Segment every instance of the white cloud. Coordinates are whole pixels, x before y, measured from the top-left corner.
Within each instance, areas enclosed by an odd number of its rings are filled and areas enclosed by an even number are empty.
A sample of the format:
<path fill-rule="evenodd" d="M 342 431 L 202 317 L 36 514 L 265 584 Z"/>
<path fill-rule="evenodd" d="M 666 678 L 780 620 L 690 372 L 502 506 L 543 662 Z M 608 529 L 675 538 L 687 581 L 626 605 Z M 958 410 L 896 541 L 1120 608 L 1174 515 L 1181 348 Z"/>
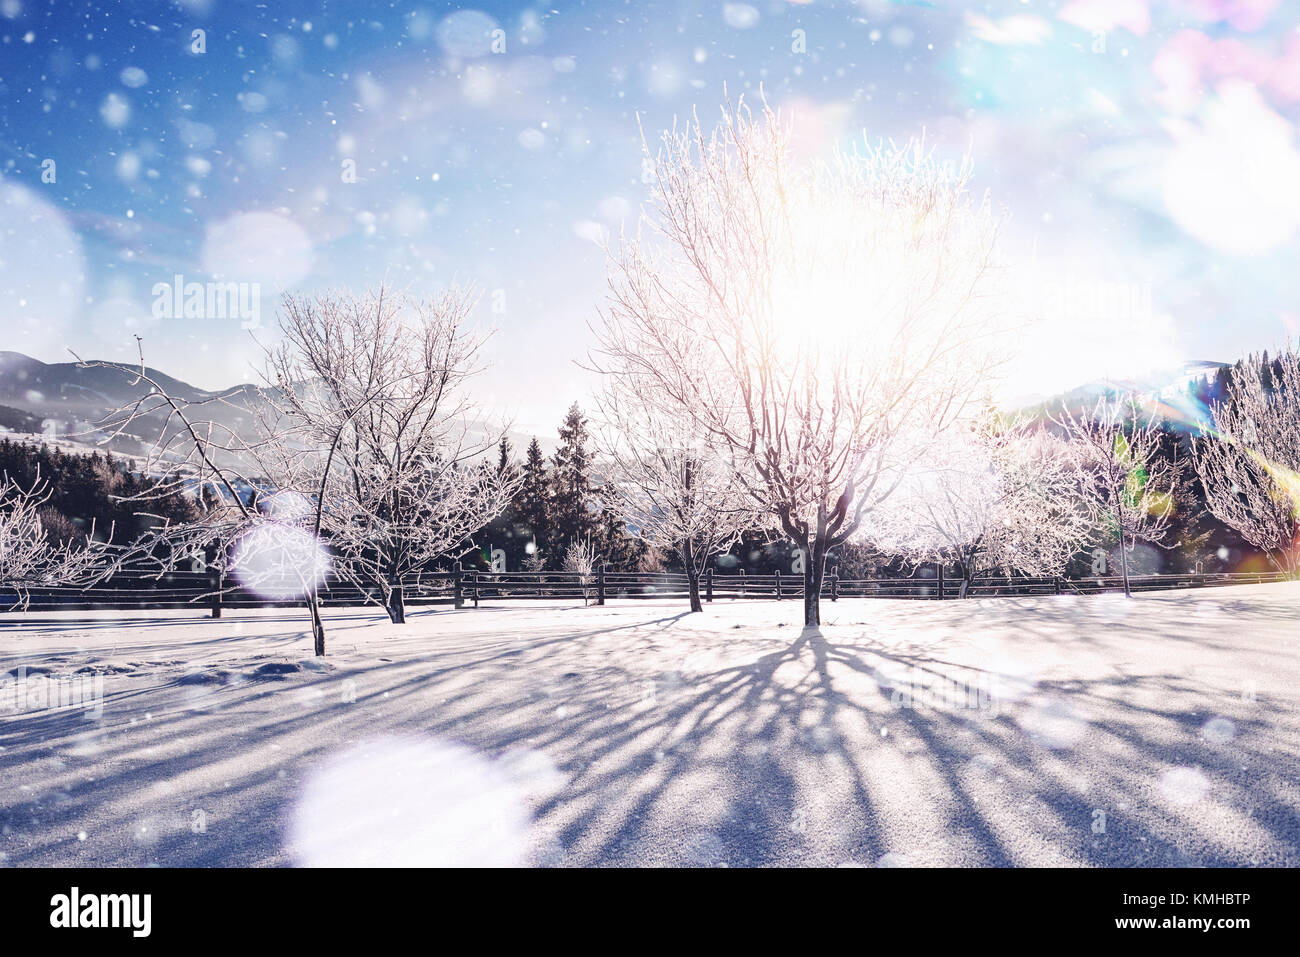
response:
<path fill-rule="evenodd" d="M 1017 45 L 1040 44 L 1052 35 L 1052 27 L 1045 19 L 1031 15 L 1015 15 L 995 20 L 969 11 L 965 14 L 965 22 L 975 38 L 990 43 L 1000 45 Z"/>

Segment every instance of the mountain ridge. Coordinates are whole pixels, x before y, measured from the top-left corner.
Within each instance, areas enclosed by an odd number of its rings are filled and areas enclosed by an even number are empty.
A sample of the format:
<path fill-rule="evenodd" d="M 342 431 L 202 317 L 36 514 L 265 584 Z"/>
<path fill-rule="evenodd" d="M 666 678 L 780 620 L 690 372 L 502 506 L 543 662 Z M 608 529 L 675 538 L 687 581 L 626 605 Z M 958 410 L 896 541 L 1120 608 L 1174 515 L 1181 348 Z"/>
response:
<path fill-rule="evenodd" d="M 37 422 L 39 431 L 53 430 L 53 434 L 72 435 L 86 433 L 107 414 L 147 394 L 153 387 L 116 369 L 95 366 L 96 360 L 47 363 L 13 350 L 0 350 L 0 410 L 0 433 L 22 431 L 7 423 L 15 421 Z M 252 393 L 257 386 L 245 382 L 222 390 L 204 390 L 147 365 L 144 371 L 172 396 L 192 403 L 224 397 L 236 399 Z M 140 429 L 106 443 L 107 449 L 129 455 L 144 454 L 143 441 L 163 425 L 161 413 L 143 418 Z M 248 424 L 238 407 L 215 401 L 202 415 L 234 429 Z M 521 456 L 532 435 L 511 429 L 506 431 L 517 456 Z M 540 435 L 537 440 L 548 454 L 557 446 L 557 439 Z M 483 431 L 496 431 L 486 420 L 470 423 Z"/>

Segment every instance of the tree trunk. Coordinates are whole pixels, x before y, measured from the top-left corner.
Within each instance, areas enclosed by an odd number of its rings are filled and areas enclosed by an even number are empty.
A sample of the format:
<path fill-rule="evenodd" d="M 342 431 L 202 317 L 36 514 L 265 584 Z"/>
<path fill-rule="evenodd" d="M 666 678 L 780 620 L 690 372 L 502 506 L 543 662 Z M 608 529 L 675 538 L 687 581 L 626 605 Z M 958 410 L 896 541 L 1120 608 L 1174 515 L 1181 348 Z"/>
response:
<path fill-rule="evenodd" d="M 964 599 L 970 596 L 971 591 L 976 573 L 978 553 L 982 536 L 977 536 L 976 540 L 968 546 L 962 555 L 961 564 L 962 581 L 959 587 L 959 597 Z"/>
<path fill-rule="evenodd" d="M 694 550 L 691 542 L 687 540 L 679 550 L 688 579 L 690 612 L 703 612 L 699 587 L 699 576 L 694 563 Z"/>
<path fill-rule="evenodd" d="M 804 574 L 804 627 L 820 626 L 820 595 L 824 577 L 826 557 L 826 547 L 819 537 L 813 544 L 805 561 Z"/>
<path fill-rule="evenodd" d="M 969 597 L 971 585 L 973 584 L 974 572 L 974 562 L 970 560 L 962 562 L 962 578 L 959 590 L 959 598 L 964 599 Z"/>
<path fill-rule="evenodd" d="M 391 622 L 395 624 L 405 624 L 404 587 L 400 584 L 395 584 L 390 590 L 386 606 Z"/>
<path fill-rule="evenodd" d="M 1127 551 L 1125 545 L 1124 535 L 1121 529 L 1119 541 L 1124 595 L 1130 599 L 1132 596 L 1129 579 L 1129 573 L 1127 561 Z"/>
<path fill-rule="evenodd" d="M 307 602 L 311 619 L 313 636 L 314 653 L 317 657 L 326 655 L 325 644 L 325 632 L 321 615 L 316 591 L 314 587 L 308 593 Z"/>

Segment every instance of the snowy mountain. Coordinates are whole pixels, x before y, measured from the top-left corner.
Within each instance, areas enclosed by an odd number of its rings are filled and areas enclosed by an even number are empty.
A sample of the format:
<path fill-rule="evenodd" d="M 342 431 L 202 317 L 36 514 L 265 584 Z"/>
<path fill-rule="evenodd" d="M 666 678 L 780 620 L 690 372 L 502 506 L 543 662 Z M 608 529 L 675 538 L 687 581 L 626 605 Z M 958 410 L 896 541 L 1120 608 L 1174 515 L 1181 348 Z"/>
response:
<path fill-rule="evenodd" d="M 83 368 L 77 362 L 46 363 L 17 352 L 0 352 L 0 402 L 45 418 L 80 418 L 93 420 L 105 410 L 115 408 L 146 393 L 150 388 L 143 382 L 135 382 L 117 370 L 105 368 Z M 218 394 L 197 388 L 155 369 L 146 367 L 149 374 L 171 393 L 188 401 L 195 401 Z"/>
<path fill-rule="evenodd" d="M 108 437 L 94 428 L 106 415 L 149 392 L 152 387 L 115 369 L 98 367 L 86 368 L 75 362 L 46 363 L 18 352 L 0 352 L 0 404 L 30 418 L 22 423 L 0 422 L 11 432 L 38 432 L 47 437 L 70 437 L 81 443 L 94 444 Z M 252 395 L 251 387 L 243 385 L 218 393 L 200 389 L 147 366 L 147 373 L 171 394 L 190 403 L 225 395 L 237 403 Z M 128 433 L 104 443 L 112 450 L 130 455 L 142 453 L 141 436 L 153 436 L 162 423 L 160 416 L 147 416 Z M 235 407 L 213 402 L 202 414 L 232 427 L 244 424 L 245 417 Z"/>
<path fill-rule="evenodd" d="M 151 386 L 111 368 L 85 368 L 74 362 L 46 363 L 18 352 L 0 351 L 0 433 L 16 433 L 15 438 L 59 437 L 92 446 L 107 437 L 95 428 L 105 415 L 150 392 Z M 238 431 L 250 424 L 239 408 L 256 399 L 256 387 L 245 383 L 218 391 L 203 390 L 148 366 L 147 373 L 172 395 L 191 403 L 224 397 L 227 402 L 211 402 L 195 413 L 198 418 L 211 419 Z M 126 455 L 142 455 L 141 438 L 153 439 L 162 423 L 160 415 L 146 417 L 126 434 L 105 442 L 107 448 Z M 532 435 L 512 431 L 508 434 L 517 456 L 521 456 Z M 557 444 L 553 436 L 538 436 L 539 442 L 548 454 Z M 471 423 L 471 432 L 495 433 L 489 422 Z"/>
<path fill-rule="evenodd" d="M 1032 415 L 1059 411 L 1063 404 L 1076 413 L 1091 409 L 1100 396 L 1130 393 L 1147 400 L 1164 400 L 1186 393 L 1189 385 L 1212 382 L 1221 369 L 1228 369 L 1232 364 L 1211 360 L 1192 360 L 1169 369 L 1155 371 L 1138 378 L 1116 378 L 1104 377 L 1090 381 L 1050 397 L 1036 397 L 1022 406 L 1021 410 Z"/>

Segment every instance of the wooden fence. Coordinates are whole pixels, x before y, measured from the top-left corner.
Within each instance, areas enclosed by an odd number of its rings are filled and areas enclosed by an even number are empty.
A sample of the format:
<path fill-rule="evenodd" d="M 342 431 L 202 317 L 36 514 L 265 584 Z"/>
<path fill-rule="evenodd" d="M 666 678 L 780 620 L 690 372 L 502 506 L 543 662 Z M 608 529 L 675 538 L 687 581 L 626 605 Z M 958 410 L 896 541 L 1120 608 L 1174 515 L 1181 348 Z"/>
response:
<path fill-rule="evenodd" d="M 566 572 L 487 572 L 469 569 L 426 573 L 403 582 L 406 606 L 446 604 L 457 608 L 501 601 L 556 600 L 603 604 L 608 600 L 647 599 L 688 599 L 690 582 L 683 573 L 645 573 L 602 570 L 588 575 Z M 256 593 L 206 572 L 176 572 L 160 577 L 123 574 L 92 588 L 41 588 L 28 591 L 27 610 L 202 609 L 219 618 L 223 609 L 301 607 L 300 589 L 287 580 L 280 589 L 264 582 Z M 932 567 L 913 577 L 886 579 L 843 579 L 832 571 L 823 583 L 822 598 L 835 601 L 840 598 L 959 599 L 961 582 Z M 753 599 L 803 600 L 802 576 L 786 574 L 715 573 L 711 568 L 699 581 L 701 599 L 709 602 Z M 985 577 L 974 580 L 967 597 L 1089 594 L 1122 590 L 1122 578 L 1114 575 L 1081 579 L 1012 577 Z M 1130 576 L 1130 586 L 1135 592 L 1286 581 L 1282 572 Z M 322 606 L 333 607 L 383 603 L 379 588 L 363 589 L 331 577 L 318 589 Z M 17 595 L 0 587 L 0 611 L 16 606 Z"/>

